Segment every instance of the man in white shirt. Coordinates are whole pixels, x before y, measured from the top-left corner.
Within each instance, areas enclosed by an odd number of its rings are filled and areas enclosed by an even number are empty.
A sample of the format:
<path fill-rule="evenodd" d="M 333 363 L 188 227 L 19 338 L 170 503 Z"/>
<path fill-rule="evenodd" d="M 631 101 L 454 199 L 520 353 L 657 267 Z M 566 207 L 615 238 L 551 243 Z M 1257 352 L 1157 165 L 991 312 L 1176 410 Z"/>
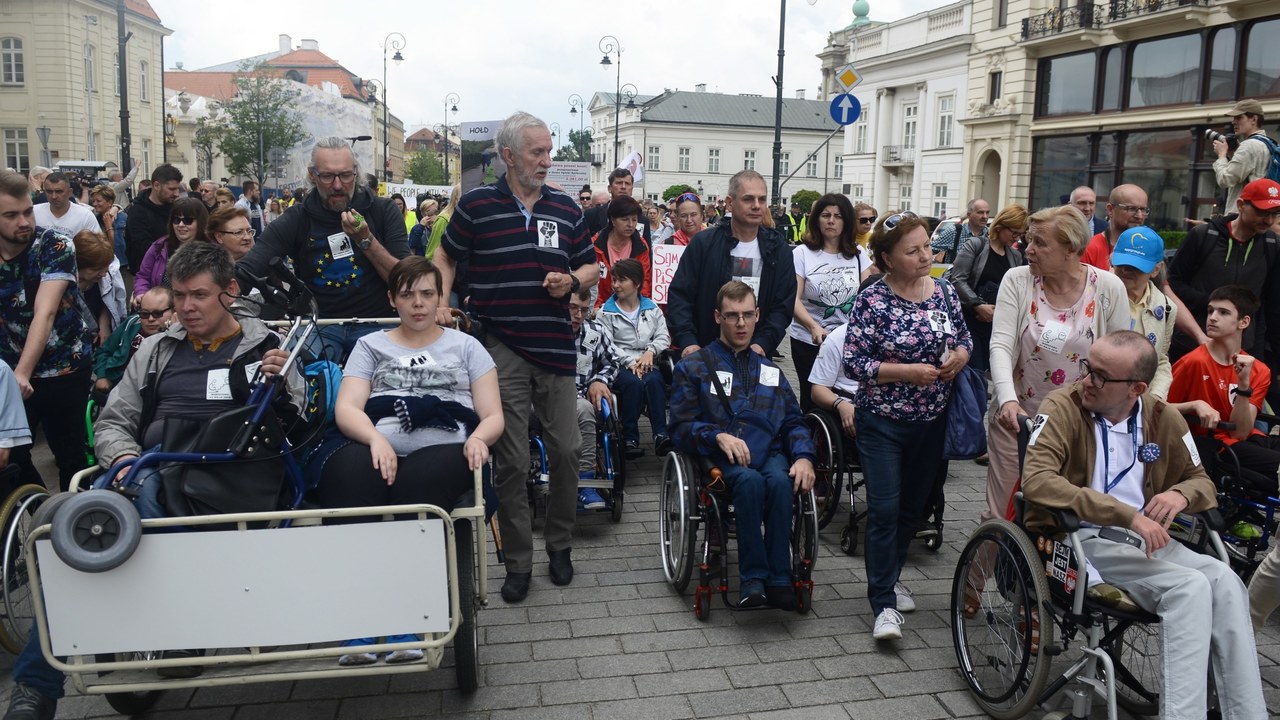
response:
<path fill-rule="evenodd" d="M 43 184 L 43 190 L 49 201 L 37 204 L 33 208 L 36 225 L 43 228 L 56 230 L 72 238 L 82 230 L 101 233 L 101 228 L 95 215 L 89 207 L 71 202 L 71 188 L 67 177 L 62 172 L 53 172 L 46 177 Z"/>

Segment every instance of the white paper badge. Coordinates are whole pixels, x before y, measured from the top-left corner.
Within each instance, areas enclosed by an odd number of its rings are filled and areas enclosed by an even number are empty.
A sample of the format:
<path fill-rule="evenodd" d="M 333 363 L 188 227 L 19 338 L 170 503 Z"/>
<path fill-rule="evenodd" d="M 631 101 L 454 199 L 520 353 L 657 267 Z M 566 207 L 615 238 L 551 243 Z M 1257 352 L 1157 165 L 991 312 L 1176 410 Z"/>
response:
<path fill-rule="evenodd" d="M 350 257 L 354 255 L 354 249 L 350 238 L 344 232 L 339 232 L 329 236 L 327 239 L 330 245 L 332 257 L 336 260 Z"/>
<path fill-rule="evenodd" d="M 435 365 L 434 358 L 428 352 L 424 351 L 416 355 L 397 358 L 401 367 L 409 368 Z"/>
<path fill-rule="evenodd" d="M 1189 452 L 1193 465 L 1197 466 L 1201 465 L 1201 458 L 1199 454 L 1193 438 L 1189 431 L 1182 436 L 1182 439 Z"/>
<path fill-rule="evenodd" d="M 749 286 L 757 297 L 759 296 L 760 278 L 753 276 L 741 276 L 734 279 L 739 280 Z"/>
<path fill-rule="evenodd" d="M 245 367 L 246 379 L 248 382 L 252 383 L 255 375 L 262 364 L 261 360 L 250 364 Z"/>
<path fill-rule="evenodd" d="M 1063 353 L 1070 329 L 1066 324 L 1056 321 L 1049 321 L 1046 324 L 1039 340 L 1039 346 L 1046 351 L 1058 354 Z"/>
<path fill-rule="evenodd" d="M 1039 436 L 1047 422 L 1048 416 L 1045 414 L 1037 414 L 1032 422 L 1032 426 L 1028 441 L 1028 446 L 1034 446 Z"/>
<path fill-rule="evenodd" d="M 716 373 L 725 392 L 725 396 L 731 396 L 733 391 L 733 376 L 731 372 L 723 371 L 717 371 Z M 714 395 L 718 394 L 715 383 L 710 383 L 710 394 Z"/>
<path fill-rule="evenodd" d="M 229 377 L 229 368 L 216 368 L 208 371 L 206 381 L 206 400 L 232 400 L 232 395 Z"/>
<path fill-rule="evenodd" d="M 948 335 L 953 334 L 952 327 L 949 315 L 945 311 L 937 310 L 929 310 L 924 312 L 933 332 Z"/>
<path fill-rule="evenodd" d="M 780 373 L 777 367 L 761 366 L 759 380 L 762 386 L 777 387 L 779 384 Z"/>
<path fill-rule="evenodd" d="M 546 248 L 556 248 L 559 246 L 558 239 L 558 227 L 556 221 L 539 220 L 538 225 L 539 247 Z"/>

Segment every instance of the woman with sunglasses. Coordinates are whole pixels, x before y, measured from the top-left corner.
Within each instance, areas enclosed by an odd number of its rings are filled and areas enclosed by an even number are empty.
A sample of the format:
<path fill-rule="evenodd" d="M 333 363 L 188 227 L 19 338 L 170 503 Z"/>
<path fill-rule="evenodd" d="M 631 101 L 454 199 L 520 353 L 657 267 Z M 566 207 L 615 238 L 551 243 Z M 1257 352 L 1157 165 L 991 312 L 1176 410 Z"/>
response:
<path fill-rule="evenodd" d="M 868 596 L 875 618 L 872 636 L 877 640 L 901 639 L 902 614 L 916 608 L 911 592 L 899 581 L 909 545 L 918 527 L 937 477 L 942 455 L 947 410 L 953 380 L 969 360 L 972 344 L 954 289 L 931 278 L 932 254 L 926 222 L 911 212 L 902 212 L 883 219 L 874 226 L 870 246 L 876 266 L 885 274 L 854 297 L 843 354 L 843 373 L 860 384 L 854 396 L 858 424 L 856 439 L 866 482 L 868 513 L 865 548 Z"/>
<path fill-rule="evenodd" d="M 705 228 L 702 203 L 699 197 L 693 193 L 683 193 L 676 198 L 676 211 L 675 222 L 676 230 L 669 240 L 669 244 L 687 246 L 692 237 Z"/>
<path fill-rule="evenodd" d="M 875 208 L 866 203 L 860 202 L 854 205 L 854 213 L 856 217 L 855 237 L 858 245 L 864 248 L 868 247 L 871 235 L 871 231 L 878 214 Z"/>
<path fill-rule="evenodd" d="M 989 369 L 989 350 L 996 298 L 1003 278 L 1008 271 L 1025 263 L 1022 253 L 1013 246 L 1024 237 L 1027 227 L 1028 212 L 1022 205 L 1012 204 L 1002 209 L 996 216 L 986 237 L 970 235 L 959 250 L 954 264 L 945 276 L 953 285 L 961 300 L 965 319 L 973 336 L 974 350 L 970 365 L 985 372 Z"/>
<path fill-rule="evenodd" d="M 800 386 L 800 406 L 805 413 L 812 409 L 811 386 L 808 380 L 821 345 L 828 334 L 838 327 L 847 324 L 850 310 L 862 280 L 869 272 L 871 264 L 865 251 L 857 245 L 854 235 L 854 208 L 845 195 L 832 193 L 823 196 L 812 206 L 802 244 L 792 250 L 797 286 L 797 291 L 792 322 L 787 332 Z"/>
<path fill-rule="evenodd" d="M 187 241 L 207 241 L 208 210 L 198 198 L 188 197 L 179 199 L 173 203 L 167 228 L 167 234 L 155 240 L 145 253 L 134 280 L 133 296 L 135 307 L 140 297 L 153 287 L 169 285 L 166 273 L 167 262 L 170 255 Z"/>

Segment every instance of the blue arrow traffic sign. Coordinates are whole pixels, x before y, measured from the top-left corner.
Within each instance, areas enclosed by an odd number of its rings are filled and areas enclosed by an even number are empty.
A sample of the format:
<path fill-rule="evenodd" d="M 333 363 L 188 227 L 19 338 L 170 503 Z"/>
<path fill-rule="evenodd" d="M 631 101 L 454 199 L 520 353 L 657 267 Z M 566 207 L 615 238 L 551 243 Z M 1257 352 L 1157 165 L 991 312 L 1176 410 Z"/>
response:
<path fill-rule="evenodd" d="M 861 107 L 857 97 L 846 93 L 834 97 L 830 106 L 830 116 L 840 125 L 848 125 L 854 123 L 860 115 Z"/>

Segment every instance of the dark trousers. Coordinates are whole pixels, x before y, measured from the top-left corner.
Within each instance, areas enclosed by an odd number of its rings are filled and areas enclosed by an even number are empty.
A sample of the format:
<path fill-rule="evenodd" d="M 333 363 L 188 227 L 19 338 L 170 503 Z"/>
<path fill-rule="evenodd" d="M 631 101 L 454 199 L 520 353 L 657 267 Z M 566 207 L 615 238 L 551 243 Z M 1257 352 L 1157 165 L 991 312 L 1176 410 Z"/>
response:
<path fill-rule="evenodd" d="M 32 378 L 33 394 L 23 402 L 32 437 L 43 422 L 44 436 L 58 467 L 60 488 L 63 492 L 69 489 L 71 480 L 75 473 L 88 466 L 86 421 L 85 415 L 90 387 L 90 370 L 86 369 L 66 375 L 48 378 Z M 32 460 L 30 444 L 11 449 L 10 461 L 22 468 L 22 482 L 43 485 L 43 481 Z"/>
<path fill-rule="evenodd" d="M 815 407 L 811 397 L 811 385 L 808 379 L 819 352 L 819 346 L 799 340 L 793 337 L 789 339 L 792 356 L 799 384 L 799 402 L 802 412 L 807 413 Z"/>
<path fill-rule="evenodd" d="M 1252 471 L 1253 475 L 1246 473 L 1245 480 L 1258 491 L 1274 495 L 1277 491 L 1277 471 L 1280 466 L 1280 437 L 1257 435 L 1250 435 L 1248 438 L 1231 446 L 1240 463 L 1242 469 Z"/>
<path fill-rule="evenodd" d="M 666 393 L 661 373 L 655 369 L 638 378 L 630 370 L 624 368 L 618 374 L 614 382 L 614 390 L 618 396 L 621 407 L 620 418 L 625 440 L 639 441 L 639 431 L 638 422 L 643 410 L 647 410 L 652 432 L 655 436 L 667 434 L 667 404 Z"/>
<path fill-rule="evenodd" d="M 382 478 L 379 470 L 373 469 L 370 447 L 354 441 L 334 453 L 326 459 L 319 484 L 312 494 L 314 501 L 328 508 L 365 507 L 423 503 L 436 505 L 451 512 L 461 495 L 474 485 L 473 475 L 469 469 L 460 444 L 441 445 L 424 447 L 398 459 L 395 481 L 389 485 Z"/>

